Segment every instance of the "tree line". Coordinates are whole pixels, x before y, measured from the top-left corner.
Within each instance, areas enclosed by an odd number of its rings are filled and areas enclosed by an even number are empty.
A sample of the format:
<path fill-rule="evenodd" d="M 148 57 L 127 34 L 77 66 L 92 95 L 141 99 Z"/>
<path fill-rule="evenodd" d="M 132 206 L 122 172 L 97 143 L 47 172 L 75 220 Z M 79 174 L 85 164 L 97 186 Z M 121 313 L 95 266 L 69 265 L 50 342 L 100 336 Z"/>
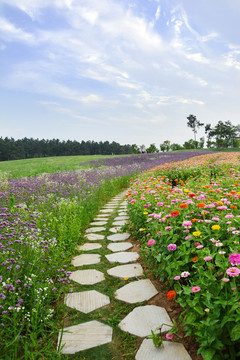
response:
<path fill-rule="evenodd" d="M 30 158 L 58 156 L 81 155 L 109 155 L 113 154 L 117 155 L 124 154 L 129 154 L 133 153 L 131 145 L 121 145 L 118 143 L 113 141 L 111 143 L 107 141 L 103 142 L 87 141 L 83 141 L 79 142 L 74 140 L 61 141 L 58 139 L 53 139 L 49 140 L 41 139 L 26 138 L 15 140 L 14 138 L 2 137 L 0 139 L 0 161 L 24 159 Z"/>

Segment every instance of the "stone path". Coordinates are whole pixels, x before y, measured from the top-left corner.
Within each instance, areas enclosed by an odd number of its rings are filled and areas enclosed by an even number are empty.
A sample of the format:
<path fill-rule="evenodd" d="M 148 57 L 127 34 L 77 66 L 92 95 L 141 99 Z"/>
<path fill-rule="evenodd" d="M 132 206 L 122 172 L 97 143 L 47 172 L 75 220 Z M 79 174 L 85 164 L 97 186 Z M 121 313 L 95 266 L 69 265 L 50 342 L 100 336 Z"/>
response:
<path fill-rule="evenodd" d="M 149 279 L 143 279 L 143 270 L 140 264 L 136 262 L 139 257 L 138 253 L 130 250 L 133 246 L 131 242 L 127 241 L 130 237 L 129 233 L 121 231 L 121 227 L 128 222 L 127 203 L 124 199 L 125 191 L 114 198 L 100 210 L 99 214 L 94 218 L 86 232 L 85 236 L 86 242 L 76 249 L 82 253 L 72 258 L 72 265 L 77 268 L 70 276 L 70 280 L 74 283 L 89 286 L 105 282 L 105 275 L 119 279 L 119 288 L 115 291 L 114 296 L 117 301 L 130 304 L 136 304 L 135 308 L 119 322 L 118 326 L 123 331 L 143 339 L 142 344 L 136 352 L 135 360 L 192 360 L 182 344 L 165 340 L 160 348 L 155 348 L 151 339 L 146 338 L 152 331 L 158 333 L 156 329 L 162 325 L 162 333 L 166 333 L 173 324 L 164 308 L 154 305 L 148 305 L 138 306 L 138 304 L 149 300 L 158 294 L 157 290 Z M 58 343 L 61 347 L 61 354 L 73 354 L 108 343 L 113 342 L 113 328 L 100 321 L 88 321 L 83 323 L 67 327 L 59 332 Z M 68 307 L 85 314 L 90 313 L 99 308 L 109 306 L 110 302 L 109 296 L 90 288 L 86 291 L 73 292 L 66 295 L 64 301 Z M 103 257 L 98 253 L 104 246 L 98 242 L 104 240 L 105 248 L 110 253 L 104 256 L 109 265 L 105 274 L 94 268 L 95 264 L 101 264 Z M 125 285 L 121 286 L 122 279 L 131 281 Z M 113 213 L 117 215 L 113 219 Z"/>

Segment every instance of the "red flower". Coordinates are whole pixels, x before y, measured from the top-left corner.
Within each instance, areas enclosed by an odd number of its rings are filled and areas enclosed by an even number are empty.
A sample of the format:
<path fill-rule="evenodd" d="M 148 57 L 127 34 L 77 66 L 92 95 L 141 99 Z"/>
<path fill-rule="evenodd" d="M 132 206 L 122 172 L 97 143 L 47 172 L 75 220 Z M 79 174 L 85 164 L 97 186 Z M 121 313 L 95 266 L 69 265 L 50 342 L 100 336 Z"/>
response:
<path fill-rule="evenodd" d="M 180 213 L 179 211 L 172 211 L 171 213 L 172 217 L 178 216 Z"/>
<path fill-rule="evenodd" d="M 203 203 L 198 203 L 197 206 L 199 208 L 204 208 L 206 205 Z"/>
<path fill-rule="evenodd" d="M 194 262 L 199 258 L 197 257 L 195 257 L 191 260 Z"/>
<path fill-rule="evenodd" d="M 181 209 L 188 208 L 188 205 L 184 203 L 183 203 L 179 205 L 181 206 L 180 207 Z"/>
<path fill-rule="evenodd" d="M 176 295 L 176 292 L 172 290 L 170 291 L 169 291 L 167 295 L 167 299 L 169 300 L 173 299 Z"/>

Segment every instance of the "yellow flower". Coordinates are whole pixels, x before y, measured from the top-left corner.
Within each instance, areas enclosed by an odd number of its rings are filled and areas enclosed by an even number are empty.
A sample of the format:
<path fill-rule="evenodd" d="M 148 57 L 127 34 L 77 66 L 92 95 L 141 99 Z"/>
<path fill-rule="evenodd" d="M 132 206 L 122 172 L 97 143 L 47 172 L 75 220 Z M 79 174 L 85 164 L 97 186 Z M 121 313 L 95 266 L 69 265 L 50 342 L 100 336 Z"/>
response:
<path fill-rule="evenodd" d="M 139 231 L 144 231 L 146 229 L 144 228 L 140 228 Z"/>
<path fill-rule="evenodd" d="M 125 277 L 124 279 L 126 282 L 129 278 L 130 277 Z"/>
<path fill-rule="evenodd" d="M 218 206 L 219 205 L 223 205 L 223 202 L 221 201 L 217 201 Z"/>
<path fill-rule="evenodd" d="M 148 215 L 148 212 L 143 212 L 144 215 Z"/>
<path fill-rule="evenodd" d="M 197 237 L 201 235 L 201 232 L 200 231 L 197 231 L 192 233 L 193 235 L 193 236 Z"/>
<path fill-rule="evenodd" d="M 218 225 L 214 225 L 210 228 L 212 228 L 212 230 L 219 230 L 220 228 L 220 226 Z"/>

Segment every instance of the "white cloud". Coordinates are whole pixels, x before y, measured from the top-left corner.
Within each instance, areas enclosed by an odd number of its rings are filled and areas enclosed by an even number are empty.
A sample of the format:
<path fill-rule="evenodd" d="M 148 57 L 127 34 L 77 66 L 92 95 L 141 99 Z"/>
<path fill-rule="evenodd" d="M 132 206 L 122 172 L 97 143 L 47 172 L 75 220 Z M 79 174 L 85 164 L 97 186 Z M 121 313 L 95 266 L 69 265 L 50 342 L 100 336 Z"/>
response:
<path fill-rule="evenodd" d="M 34 44 L 34 42 L 35 38 L 33 34 L 26 32 L 13 24 L 6 19 L 2 17 L 0 17 L 0 33 L 2 37 L 3 40 L 8 41 L 20 41 L 32 44 Z"/>

